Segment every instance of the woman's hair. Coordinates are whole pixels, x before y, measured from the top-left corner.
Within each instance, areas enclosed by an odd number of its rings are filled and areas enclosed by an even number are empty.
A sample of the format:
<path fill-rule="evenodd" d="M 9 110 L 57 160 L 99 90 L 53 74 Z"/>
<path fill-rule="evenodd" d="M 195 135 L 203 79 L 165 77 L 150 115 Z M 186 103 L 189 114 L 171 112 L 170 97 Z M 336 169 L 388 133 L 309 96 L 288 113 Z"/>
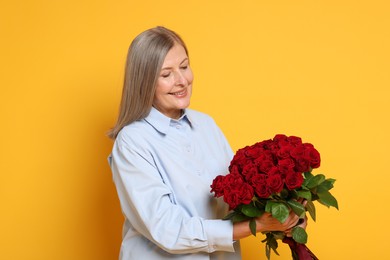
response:
<path fill-rule="evenodd" d="M 107 134 L 110 138 L 115 139 L 122 128 L 127 125 L 135 121 L 145 118 L 149 113 L 152 107 L 155 93 L 157 80 L 165 58 L 170 49 L 176 44 L 182 45 L 188 56 L 188 51 L 184 42 L 178 34 L 164 27 L 159 26 L 147 30 L 138 35 L 132 42 L 128 51 L 123 89 L 118 118 L 116 124 Z"/>

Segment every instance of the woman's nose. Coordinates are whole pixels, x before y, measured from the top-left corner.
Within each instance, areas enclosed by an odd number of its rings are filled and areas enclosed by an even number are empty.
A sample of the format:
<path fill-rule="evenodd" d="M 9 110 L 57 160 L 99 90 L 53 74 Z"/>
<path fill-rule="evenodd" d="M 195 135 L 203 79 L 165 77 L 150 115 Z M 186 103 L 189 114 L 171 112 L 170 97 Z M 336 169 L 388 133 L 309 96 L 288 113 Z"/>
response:
<path fill-rule="evenodd" d="M 186 80 L 184 76 L 181 72 L 176 72 L 175 75 L 175 84 L 178 85 L 184 85 L 186 84 Z"/>

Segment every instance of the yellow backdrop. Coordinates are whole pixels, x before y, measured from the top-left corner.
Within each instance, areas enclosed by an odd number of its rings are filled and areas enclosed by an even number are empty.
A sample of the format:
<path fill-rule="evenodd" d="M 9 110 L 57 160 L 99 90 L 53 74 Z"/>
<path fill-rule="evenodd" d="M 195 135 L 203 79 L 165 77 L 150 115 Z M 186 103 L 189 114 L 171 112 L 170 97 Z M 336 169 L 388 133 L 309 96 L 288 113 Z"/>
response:
<path fill-rule="evenodd" d="M 277 133 L 300 136 L 317 147 L 322 156 L 322 166 L 317 172 L 337 179 L 333 193 L 339 200 L 340 211 L 318 206 L 318 221 L 309 221 L 309 247 L 322 259 L 390 259 L 386 241 L 388 236 L 389 181 L 388 158 L 389 153 L 390 71 L 390 7 L 387 0 L 358 1 L 354 0 L 308 0 L 176 1 L 41 0 L 1 1 L 0 12 L 0 88 L 0 148 L 0 259 L 97 260 L 117 259 L 121 238 L 122 216 L 106 159 L 113 142 L 105 137 L 105 132 L 115 123 L 122 84 L 124 61 L 128 46 L 133 37 L 146 28 L 162 25 L 179 32 L 188 44 L 195 77 L 192 108 L 206 112 L 213 116 L 224 132 L 235 150 L 245 145 L 273 137 Z M 245 260 L 264 259 L 264 247 L 260 235 L 243 240 L 243 255 Z M 286 245 L 280 244 L 280 256 L 272 259 L 292 259 Z"/>

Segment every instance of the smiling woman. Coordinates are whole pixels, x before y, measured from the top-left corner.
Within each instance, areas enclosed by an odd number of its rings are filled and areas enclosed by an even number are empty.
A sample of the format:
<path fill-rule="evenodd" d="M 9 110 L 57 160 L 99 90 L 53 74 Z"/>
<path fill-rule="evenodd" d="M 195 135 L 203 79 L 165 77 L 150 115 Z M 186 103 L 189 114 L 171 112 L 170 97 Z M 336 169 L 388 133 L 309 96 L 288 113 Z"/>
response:
<path fill-rule="evenodd" d="M 239 239 L 249 236 L 251 231 L 247 222 L 234 223 L 222 220 L 228 210 L 223 201 L 213 197 L 210 191 L 210 184 L 218 174 L 227 173 L 229 164 L 233 156 L 233 152 L 222 132 L 210 116 L 188 108 L 191 100 L 193 76 L 189 63 L 188 52 L 183 41 L 174 31 L 161 27 L 147 30 L 135 38 L 129 49 L 124 86 L 117 123 L 108 135 L 116 140 L 109 159 L 114 180 L 125 219 L 120 259 L 125 260 L 144 258 L 149 260 L 178 259 L 184 260 L 223 259 L 232 260 L 241 259 Z M 256 220 L 258 232 L 276 230 L 287 231 L 297 223 L 299 217 L 292 213 L 283 224 L 268 214 L 264 214 Z"/>

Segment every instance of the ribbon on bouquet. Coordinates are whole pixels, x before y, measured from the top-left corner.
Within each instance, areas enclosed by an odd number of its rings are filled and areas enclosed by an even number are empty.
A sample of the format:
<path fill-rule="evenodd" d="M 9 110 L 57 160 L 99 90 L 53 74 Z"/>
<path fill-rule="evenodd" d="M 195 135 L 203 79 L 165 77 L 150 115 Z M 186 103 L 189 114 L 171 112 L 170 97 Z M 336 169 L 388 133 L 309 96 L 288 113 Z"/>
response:
<path fill-rule="evenodd" d="M 293 260 L 319 260 L 309 249 L 305 244 L 301 244 L 296 242 L 295 240 L 290 237 L 284 237 L 282 241 L 284 243 L 288 244 L 291 250 L 293 258 Z"/>

